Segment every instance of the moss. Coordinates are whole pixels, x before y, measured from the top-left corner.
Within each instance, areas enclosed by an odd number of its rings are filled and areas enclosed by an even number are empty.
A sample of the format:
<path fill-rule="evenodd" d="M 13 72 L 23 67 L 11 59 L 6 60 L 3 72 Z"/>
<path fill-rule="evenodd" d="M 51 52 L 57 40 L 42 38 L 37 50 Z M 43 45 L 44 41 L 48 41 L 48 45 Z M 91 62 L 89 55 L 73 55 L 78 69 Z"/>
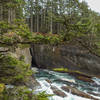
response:
<path fill-rule="evenodd" d="M 3 92 L 5 88 L 5 84 L 1 83 L 0 84 L 0 93 L 2 93 Z"/>
<path fill-rule="evenodd" d="M 84 77 L 89 77 L 90 78 L 95 76 L 89 75 L 78 70 L 70 70 L 66 68 L 54 68 L 51 70 L 59 72 L 68 73 L 74 76 L 79 76 L 79 78 Z"/>
<path fill-rule="evenodd" d="M 53 71 L 65 72 L 68 72 L 68 69 L 66 68 L 54 68 Z"/>
<path fill-rule="evenodd" d="M 23 55 L 21 55 L 19 59 L 20 61 L 24 61 L 25 60 L 25 56 Z"/>
<path fill-rule="evenodd" d="M 30 44 L 18 44 L 18 47 L 22 49 L 29 48 L 30 46 Z"/>
<path fill-rule="evenodd" d="M 79 74 L 84 74 L 82 72 L 78 71 L 71 71 Z"/>
<path fill-rule="evenodd" d="M 83 74 L 83 73 L 77 70 L 70 70 L 67 68 L 62 68 L 64 67 L 60 68 L 55 68 L 51 69 L 54 71 L 63 72 L 72 73 Z"/>

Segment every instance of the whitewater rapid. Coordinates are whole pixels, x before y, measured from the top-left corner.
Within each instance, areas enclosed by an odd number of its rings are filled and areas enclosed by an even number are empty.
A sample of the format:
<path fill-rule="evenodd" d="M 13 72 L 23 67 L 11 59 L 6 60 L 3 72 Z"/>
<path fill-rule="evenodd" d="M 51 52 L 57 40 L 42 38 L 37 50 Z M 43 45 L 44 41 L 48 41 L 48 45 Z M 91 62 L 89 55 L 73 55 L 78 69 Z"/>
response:
<path fill-rule="evenodd" d="M 99 92 L 98 89 L 98 87 L 93 87 L 90 83 L 79 81 L 81 80 L 74 79 L 76 78 L 69 75 L 66 73 L 62 73 L 46 70 L 39 70 L 39 71 L 36 75 L 35 73 L 36 80 L 40 83 L 41 87 L 40 87 L 34 92 L 40 92 L 44 91 L 48 94 L 53 94 L 53 90 L 51 89 L 51 85 L 56 87 L 67 95 L 67 97 L 63 97 L 65 98 L 55 95 L 51 97 L 49 97 L 49 100 L 91 100 L 86 98 L 81 97 L 71 94 L 71 90 L 70 92 L 66 92 L 60 88 L 63 86 L 70 85 L 70 86 L 74 86 L 78 89 L 85 92 L 86 94 L 88 91 L 92 91 L 91 90 L 95 92 Z M 100 79 L 96 78 L 93 78 L 94 82 L 99 85 L 100 85 Z M 52 82 L 50 83 L 49 83 L 45 80 L 49 80 Z M 95 97 L 99 99 L 100 99 L 100 97 L 93 96 Z"/>

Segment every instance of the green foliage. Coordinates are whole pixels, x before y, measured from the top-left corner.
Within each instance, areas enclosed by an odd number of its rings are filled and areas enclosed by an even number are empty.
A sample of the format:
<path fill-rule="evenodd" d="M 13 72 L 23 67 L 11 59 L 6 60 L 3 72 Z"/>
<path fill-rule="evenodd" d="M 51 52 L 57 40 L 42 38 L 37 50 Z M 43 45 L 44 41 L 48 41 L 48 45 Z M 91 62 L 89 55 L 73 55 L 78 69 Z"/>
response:
<path fill-rule="evenodd" d="M 0 72 L 2 72 L 0 76 L 1 78 L 0 77 L 0 82 L 7 83 L 5 84 L 10 83 L 14 84 L 21 83 L 28 81 L 30 75 L 31 76 L 32 75 L 32 71 L 30 69 L 30 65 L 24 63 L 24 61 L 21 61 L 15 58 L 10 56 L 11 55 L 6 55 L 8 56 L 3 56 L 0 60 L 0 66 L 1 64 Z M 2 76 L 3 74 L 3 78 Z"/>
<path fill-rule="evenodd" d="M 25 41 L 29 41 L 29 40 L 31 36 L 31 34 L 28 27 L 25 23 L 25 21 L 20 19 L 16 19 L 13 24 L 10 24 L 4 21 L 0 22 L 0 32 L 1 36 L 0 37 L 0 41 L 2 41 L 2 42 L 10 44 L 11 42 L 12 44 L 15 43 Z"/>
<path fill-rule="evenodd" d="M 20 61 L 24 61 L 25 57 L 24 55 L 21 55 L 19 59 Z"/>
<path fill-rule="evenodd" d="M 5 21 L 0 21 L 0 35 L 7 32 L 10 27 L 8 23 Z"/>
<path fill-rule="evenodd" d="M 32 100 L 32 91 L 28 91 L 30 90 L 26 87 L 24 86 L 19 86 L 15 87 L 14 85 L 14 88 L 7 88 L 9 89 L 6 88 L 4 92 L 2 94 L 1 99 L 4 100 L 16 100 L 14 99 L 21 100 L 19 99 L 28 100 Z"/>
<path fill-rule="evenodd" d="M 34 91 L 32 90 L 33 91 L 29 90 L 30 89 L 25 86 L 15 86 L 12 88 L 5 88 L 5 91 L 4 89 L 1 96 L 0 94 L 0 100 L 2 99 L 3 100 L 16 100 L 14 99 L 21 100 L 50 100 L 47 98 L 54 95 L 47 94 L 44 92 L 42 92 L 38 94 L 34 94 Z"/>
<path fill-rule="evenodd" d="M 18 47 L 21 49 L 30 48 L 30 44 L 18 44 Z M 29 41 L 30 41 L 30 40 L 29 39 Z"/>
<path fill-rule="evenodd" d="M 20 19 L 16 19 L 14 24 L 16 25 L 15 32 L 15 33 L 19 35 L 23 38 L 28 39 L 31 37 L 31 34 L 27 24 L 25 24 L 25 21 Z"/>
<path fill-rule="evenodd" d="M 40 93 L 36 95 L 35 94 L 35 99 L 33 100 L 50 100 L 47 98 L 54 95 L 51 94 L 46 94 L 46 92 L 44 91 Z"/>
<path fill-rule="evenodd" d="M 5 84 L 1 83 L 0 84 L 0 94 L 4 91 L 5 87 Z"/>
<path fill-rule="evenodd" d="M 62 36 L 60 35 L 46 34 L 35 33 L 37 34 L 33 35 L 33 37 L 31 39 L 32 42 L 35 43 L 40 43 L 44 44 L 42 43 L 47 44 L 53 44 L 51 45 L 56 44 L 58 44 L 62 42 Z"/>

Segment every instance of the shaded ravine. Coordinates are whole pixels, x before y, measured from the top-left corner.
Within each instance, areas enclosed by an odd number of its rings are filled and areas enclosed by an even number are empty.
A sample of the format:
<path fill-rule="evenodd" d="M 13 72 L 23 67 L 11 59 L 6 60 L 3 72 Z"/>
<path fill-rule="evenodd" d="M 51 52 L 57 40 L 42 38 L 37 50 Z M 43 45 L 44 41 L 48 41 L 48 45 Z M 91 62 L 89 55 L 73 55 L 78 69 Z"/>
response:
<path fill-rule="evenodd" d="M 95 94 L 100 94 L 100 83 L 100 79 L 96 78 L 91 79 L 95 82 L 94 83 L 90 83 L 81 81 L 76 79 L 76 78 L 71 76 L 66 73 L 61 73 L 48 70 L 45 70 L 41 69 L 37 71 L 39 72 L 35 74 L 36 80 L 40 83 L 41 87 L 40 87 L 35 91 L 37 92 L 46 91 L 46 93 L 50 94 L 54 94 L 54 93 L 53 89 L 57 88 L 58 90 L 59 91 L 63 93 L 62 95 L 67 95 L 63 97 L 64 96 L 61 96 L 55 95 L 49 98 L 51 100 L 95 100 L 97 99 L 89 99 L 78 96 L 72 94 L 71 91 L 67 92 L 62 89 L 63 86 L 69 86 L 74 87 L 80 91 L 81 91 L 87 94 L 90 93 L 92 93 L 92 94 L 88 94 L 91 96 L 95 98 L 99 98 L 97 100 L 100 100 L 100 95 L 99 96 L 93 95 L 93 92 Z"/>

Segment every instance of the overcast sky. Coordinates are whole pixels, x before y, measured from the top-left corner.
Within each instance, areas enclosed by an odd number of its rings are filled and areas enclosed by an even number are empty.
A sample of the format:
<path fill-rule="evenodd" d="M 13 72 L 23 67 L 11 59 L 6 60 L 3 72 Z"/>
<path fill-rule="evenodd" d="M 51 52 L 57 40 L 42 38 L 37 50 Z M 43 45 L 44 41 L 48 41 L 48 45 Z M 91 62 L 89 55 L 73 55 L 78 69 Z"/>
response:
<path fill-rule="evenodd" d="M 95 12 L 99 12 L 100 14 L 100 0 L 85 0 L 88 4 L 91 9 L 97 11 Z"/>

